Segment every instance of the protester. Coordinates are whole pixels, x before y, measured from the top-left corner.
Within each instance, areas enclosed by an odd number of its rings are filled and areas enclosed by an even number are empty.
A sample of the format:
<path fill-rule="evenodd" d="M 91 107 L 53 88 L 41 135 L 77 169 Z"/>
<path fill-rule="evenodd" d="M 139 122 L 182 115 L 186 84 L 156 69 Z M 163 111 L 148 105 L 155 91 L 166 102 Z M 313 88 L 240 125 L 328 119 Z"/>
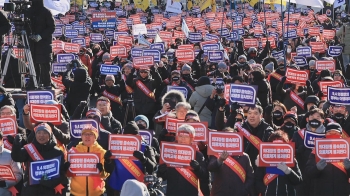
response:
<path fill-rule="evenodd" d="M 14 108 L 15 104 L 15 103 L 12 97 L 11 93 L 7 92 L 5 88 L 0 86 L 0 108 L 6 105 L 13 106 Z"/>
<path fill-rule="evenodd" d="M 142 130 L 146 130 L 150 132 L 151 132 L 152 136 L 151 145 L 156 151 L 158 154 L 157 156 L 156 154 L 157 163 L 158 163 L 160 151 L 160 146 L 158 141 L 153 130 L 149 130 L 149 121 L 147 117 L 143 115 L 137 115 L 134 120 L 141 131 Z"/>
<path fill-rule="evenodd" d="M 122 126 L 119 120 L 115 119 L 113 115 L 113 111 L 111 107 L 111 100 L 105 97 L 99 97 L 97 100 L 96 107 L 101 113 L 102 115 L 101 117 L 103 122 L 105 119 L 110 122 L 112 130 L 110 132 L 114 134 L 120 133 L 122 128 Z M 121 110 L 120 113 L 121 115 Z M 120 107 L 119 109 L 121 109 Z"/>

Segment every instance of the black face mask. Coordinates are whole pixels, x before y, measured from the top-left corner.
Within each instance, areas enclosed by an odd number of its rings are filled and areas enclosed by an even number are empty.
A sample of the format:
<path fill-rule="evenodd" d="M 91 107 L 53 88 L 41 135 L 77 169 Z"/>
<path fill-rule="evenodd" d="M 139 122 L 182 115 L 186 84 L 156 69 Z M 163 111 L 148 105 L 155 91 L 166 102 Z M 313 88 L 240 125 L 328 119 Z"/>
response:
<path fill-rule="evenodd" d="M 294 129 L 295 125 L 291 122 L 286 122 L 285 124 L 284 122 L 284 127 L 288 130 Z"/>
<path fill-rule="evenodd" d="M 176 82 L 177 81 L 181 79 L 178 77 L 172 77 L 172 81 Z"/>
<path fill-rule="evenodd" d="M 280 111 L 275 111 L 272 113 L 274 118 L 281 118 L 283 115 L 284 114 Z"/>
<path fill-rule="evenodd" d="M 145 129 L 146 129 L 146 126 L 145 126 L 141 124 L 137 124 L 137 125 L 140 130 Z"/>
<path fill-rule="evenodd" d="M 235 122 L 242 122 L 244 120 L 242 119 L 236 119 L 238 118 L 234 119 L 237 121 Z"/>
<path fill-rule="evenodd" d="M 345 115 L 340 113 L 337 113 L 333 115 L 334 119 L 337 120 L 343 120 L 345 117 Z"/>
<path fill-rule="evenodd" d="M 304 88 L 301 86 L 298 87 L 298 92 L 300 93 L 304 91 Z"/>
<path fill-rule="evenodd" d="M 280 69 L 284 69 L 284 64 L 280 64 L 278 68 Z"/>
<path fill-rule="evenodd" d="M 95 54 L 99 52 L 99 49 L 94 49 L 96 48 L 92 49 L 93 54 Z"/>
<path fill-rule="evenodd" d="M 319 120 L 315 119 L 312 120 L 308 122 L 310 123 L 307 123 L 311 126 L 310 127 L 314 128 L 318 128 L 321 124 L 321 122 Z"/>
<path fill-rule="evenodd" d="M 190 76 L 190 74 L 182 74 L 182 77 L 185 78 L 189 78 Z"/>

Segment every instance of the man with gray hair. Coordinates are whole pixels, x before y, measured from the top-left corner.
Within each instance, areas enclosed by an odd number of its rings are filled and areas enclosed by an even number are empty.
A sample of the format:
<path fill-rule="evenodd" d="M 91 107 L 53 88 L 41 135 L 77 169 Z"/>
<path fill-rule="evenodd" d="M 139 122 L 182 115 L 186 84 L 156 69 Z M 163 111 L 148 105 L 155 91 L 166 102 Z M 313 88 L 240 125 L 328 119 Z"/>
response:
<path fill-rule="evenodd" d="M 193 177 L 198 178 L 199 181 L 204 180 L 209 180 L 209 173 L 207 169 L 207 164 L 202 153 L 196 150 L 196 159 L 191 161 L 190 164 L 193 170 L 186 169 L 182 168 L 181 170 L 172 167 L 168 167 L 164 164 L 160 165 L 158 169 L 158 176 L 164 178 L 162 179 L 167 180 L 167 189 L 166 194 L 167 196 L 190 195 L 198 195 L 203 191 L 203 187 L 195 186 L 186 179 L 179 171 L 185 170 L 184 174 L 185 173 L 190 174 L 194 174 Z M 194 139 L 195 133 L 195 129 L 191 125 L 185 124 L 179 127 L 176 134 L 176 143 L 183 145 L 192 145 Z M 204 193 L 202 194 L 206 195 L 209 193 Z"/>

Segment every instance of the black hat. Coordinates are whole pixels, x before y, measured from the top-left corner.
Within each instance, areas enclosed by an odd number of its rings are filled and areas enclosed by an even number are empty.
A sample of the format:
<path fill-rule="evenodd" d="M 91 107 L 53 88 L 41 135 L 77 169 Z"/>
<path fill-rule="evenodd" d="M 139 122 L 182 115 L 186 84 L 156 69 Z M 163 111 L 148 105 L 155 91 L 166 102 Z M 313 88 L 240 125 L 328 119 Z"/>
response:
<path fill-rule="evenodd" d="M 307 104 L 309 103 L 313 103 L 317 106 L 318 106 L 320 101 L 318 97 L 314 95 L 311 95 L 307 97 L 304 102 L 304 110 L 307 111 Z"/>
<path fill-rule="evenodd" d="M 283 120 L 289 119 L 288 118 L 293 120 L 296 124 L 297 126 L 298 124 L 298 119 L 296 114 L 292 112 L 288 112 L 283 116 Z"/>
<path fill-rule="evenodd" d="M 206 76 L 202 76 L 198 79 L 197 86 L 200 86 L 210 84 L 210 78 Z"/>
<path fill-rule="evenodd" d="M 327 131 L 335 130 L 339 132 L 341 135 L 342 133 L 342 126 L 341 128 L 340 124 L 333 122 L 332 123 L 328 123 L 326 127 L 325 133 L 329 132 Z"/>
<path fill-rule="evenodd" d="M 130 134 L 135 135 L 139 134 L 139 128 L 136 123 L 135 121 L 129 121 L 125 127 L 124 126 L 124 130 L 123 134 Z"/>

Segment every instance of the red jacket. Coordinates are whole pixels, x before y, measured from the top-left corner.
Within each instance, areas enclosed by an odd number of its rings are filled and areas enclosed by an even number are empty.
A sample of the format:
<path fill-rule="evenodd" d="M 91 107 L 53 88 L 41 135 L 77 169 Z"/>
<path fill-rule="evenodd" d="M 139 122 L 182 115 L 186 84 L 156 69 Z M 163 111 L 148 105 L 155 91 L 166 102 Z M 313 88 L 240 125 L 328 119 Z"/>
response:
<path fill-rule="evenodd" d="M 91 78 L 92 74 L 92 66 L 90 56 L 87 54 L 83 54 L 85 55 L 79 55 L 79 57 L 82 62 L 88 69 L 88 73 Z"/>

